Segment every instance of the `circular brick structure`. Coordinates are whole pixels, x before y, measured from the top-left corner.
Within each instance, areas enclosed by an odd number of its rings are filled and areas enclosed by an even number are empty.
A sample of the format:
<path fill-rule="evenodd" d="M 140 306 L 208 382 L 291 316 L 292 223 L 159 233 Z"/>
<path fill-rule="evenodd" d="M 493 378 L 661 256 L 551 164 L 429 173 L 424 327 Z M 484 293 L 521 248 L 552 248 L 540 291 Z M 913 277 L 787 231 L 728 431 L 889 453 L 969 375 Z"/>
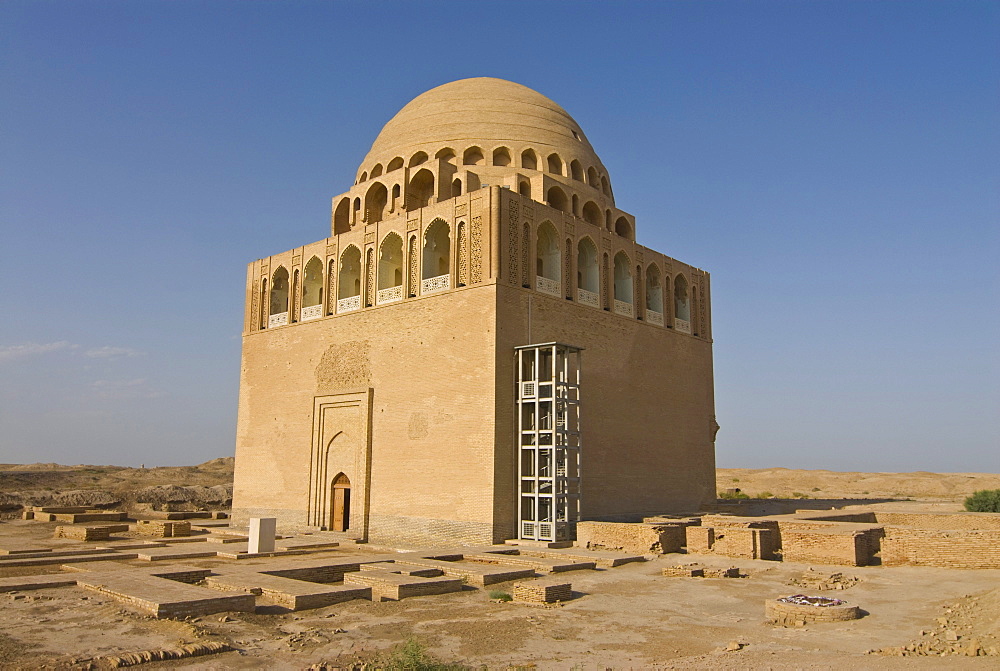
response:
<path fill-rule="evenodd" d="M 810 622 L 824 622 L 845 621 L 861 618 L 861 613 L 859 607 L 840 600 L 823 597 L 805 597 L 799 594 L 792 597 L 784 597 L 765 601 L 765 616 L 768 621 L 779 625 L 800 626 Z M 798 599 L 798 604 L 787 599 Z M 812 603 L 802 603 L 807 601 Z"/>

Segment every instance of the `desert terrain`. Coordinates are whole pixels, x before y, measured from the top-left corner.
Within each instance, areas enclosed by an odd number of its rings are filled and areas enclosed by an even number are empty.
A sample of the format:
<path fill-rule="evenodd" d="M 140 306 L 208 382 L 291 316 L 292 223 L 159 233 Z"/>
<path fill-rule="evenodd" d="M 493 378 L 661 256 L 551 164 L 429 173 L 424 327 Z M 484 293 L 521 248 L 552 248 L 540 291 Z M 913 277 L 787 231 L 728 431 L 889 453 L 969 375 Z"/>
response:
<path fill-rule="evenodd" d="M 937 473 L 927 472 L 891 473 L 843 472 L 823 470 L 800 470 L 780 468 L 761 469 L 717 469 L 717 487 L 720 491 L 731 488 L 738 488 L 751 497 L 764 493 L 780 498 L 847 499 L 878 498 L 902 498 L 934 503 L 960 503 L 974 491 L 985 489 L 1000 489 L 1000 474 L 968 473 Z"/>
<path fill-rule="evenodd" d="M 511 583 L 393 601 L 356 600 L 308 610 L 290 611 L 260 595 L 255 610 L 176 619 L 155 619 L 106 594 L 72 586 L 0 593 L 0 669 L 107 668 L 127 660 L 125 653 L 213 644 L 225 650 L 216 654 L 148 663 L 143 666 L 202 669 L 276 668 L 701 669 L 995 669 L 1000 657 L 986 655 L 1000 647 L 1000 571 L 904 566 L 838 567 L 672 553 L 614 567 L 556 574 L 572 584 L 573 598 L 558 604 L 540 605 L 495 600 L 496 592 L 511 593 Z M 218 459 L 194 467 L 133 469 L 106 466 L 0 465 L 0 548 L 29 545 L 69 547 L 67 539 L 52 539 L 55 523 L 20 520 L 21 505 L 73 505 L 126 510 L 136 516 L 152 510 L 224 510 L 231 495 L 232 459 Z M 787 498 L 753 501 L 754 506 L 865 506 L 958 511 L 965 496 L 977 489 L 1000 488 L 1000 474 L 843 473 L 776 469 L 719 469 L 718 488 Z M 783 627 L 764 622 L 764 600 L 803 591 L 795 580 L 810 570 L 858 579 L 844 591 L 820 592 L 861 606 L 865 615 L 858 620 Z M 662 568 L 697 562 L 708 568 L 739 567 L 740 579 L 663 577 Z M 59 563 L 15 568 L 0 560 L 0 579 L 29 575 L 54 576 L 67 571 Z M 322 556 L 366 557 L 404 549 L 344 544 Z M 215 557 L 177 561 L 194 569 L 223 569 L 228 561 Z M 140 562 L 121 560 L 77 565 L 131 568 Z M 263 566 L 264 559 L 245 559 L 239 566 Z M 405 666 L 423 655 L 425 666 Z M 400 648 L 411 640 L 408 656 Z"/>

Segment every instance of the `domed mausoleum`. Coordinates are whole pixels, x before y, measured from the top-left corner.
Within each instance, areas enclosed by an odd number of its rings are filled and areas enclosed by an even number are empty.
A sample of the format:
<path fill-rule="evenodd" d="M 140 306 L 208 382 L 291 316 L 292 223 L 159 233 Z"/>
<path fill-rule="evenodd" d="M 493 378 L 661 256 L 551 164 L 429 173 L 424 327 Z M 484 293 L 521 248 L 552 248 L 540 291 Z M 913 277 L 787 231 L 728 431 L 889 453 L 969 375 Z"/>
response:
<path fill-rule="evenodd" d="M 527 87 L 501 79 L 473 78 L 438 86 L 410 101 L 381 129 L 348 191 L 332 199 L 331 237 L 255 261 L 248 268 L 233 510 L 237 524 L 255 516 L 277 517 L 279 530 L 328 529 L 375 542 L 488 543 L 512 539 L 571 540 L 578 520 L 637 520 L 647 515 L 693 511 L 715 497 L 714 423 L 709 274 L 635 243 L 636 219 L 616 206 L 609 175 L 580 126 L 561 106 Z"/>

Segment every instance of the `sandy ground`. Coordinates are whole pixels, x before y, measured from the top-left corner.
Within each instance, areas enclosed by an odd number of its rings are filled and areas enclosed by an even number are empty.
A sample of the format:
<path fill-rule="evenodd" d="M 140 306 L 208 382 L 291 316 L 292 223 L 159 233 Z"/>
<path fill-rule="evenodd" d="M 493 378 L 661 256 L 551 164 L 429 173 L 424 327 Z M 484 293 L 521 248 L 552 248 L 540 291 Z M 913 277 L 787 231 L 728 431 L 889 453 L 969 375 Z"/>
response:
<path fill-rule="evenodd" d="M 790 628 L 772 626 L 763 621 L 764 600 L 801 591 L 789 582 L 809 566 L 800 564 L 737 560 L 722 557 L 672 554 L 612 569 L 561 574 L 574 585 L 575 599 L 557 607 L 492 602 L 486 592 L 470 588 L 460 593 L 379 603 L 356 601 L 299 613 L 284 612 L 260 598 L 257 613 L 207 616 L 190 622 L 153 619 L 134 613 L 109 597 L 76 588 L 45 589 L 0 597 L 0 668 L 71 668 L 95 657 L 201 641 L 224 641 L 237 650 L 205 657 L 146 665 L 207 669 L 302 669 L 316 663 L 344 665 L 372 658 L 413 636 L 440 660 L 487 668 L 592 669 L 829 669 L 998 669 L 1000 657 L 894 657 L 866 654 L 868 650 L 904 645 L 921 639 L 921 633 L 954 628 L 964 642 L 977 637 L 985 648 L 1000 645 L 1000 570 L 974 571 L 908 567 L 814 568 L 857 576 L 861 581 L 848 590 L 823 593 L 858 604 L 869 614 L 857 621 Z M 738 579 L 667 578 L 660 575 L 662 567 L 695 561 L 718 567 L 738 566 L 748 577 Z M 12 522 L 0 525 L 0 545 L 14 537 L 43 539 L 51 524 Z M 192 560 L 189 564 L 209 568 L 222 560 Z M 937 618 L 959 616 L 943 625 Z M 741 649 L 725 651 L 735 641 Z"/>
<path fill-rule="evenodd" d="M 259 597 L 257 613 L 209 616 L 188 622 L 155 619 L 135 613 L 109 597 L 76 588 L 47 589 L 0 596 L 0 669 L 81 668 L 97 657 L 203 641 L 222 641 L 235 651 L 187 660 L 152 663 L 146 667 L 214 669 L 303 669 L 319 663 L 345 667 L 377 657 L 413 636 L 437 659 L 476 668 L 605 669 L 1000 669 L 1000 657 L 901 657 L 867 653 L 871 650 L 898 648 L 953 633 L 960 649 L 972 640 L 1000 649 L 1000 570 L 971 571 L 916 567 L 812 567 L 824 572 L 841 571 L 861 580 L 848 590 L 822 593 L 858 604 L 868 615 L 857 621 L 784 628 L 764 623 L 764 600 L 803 591 L 790 582 L 809 565 L 730 559 L 726 557 L 671 554 L 616 568 L 563 574 L 573 585 L 575 599 L 555 607 L 495 602 L 482 590 L 380 603 L 357 601 L 299 613 L 287 612 Z M 767 491 L 777 495 L 805 494 L 817 500 L 842 497 L 898 499 L 877 505 L 912 510 L 960 510 L 962 499 L 976 489 L 1000 488 L 1000 476 L 985 474 L 877 474 L 767 469 L 719 469 L 719 488 L 738 487 L 751 494 Z M 115 468 L 102 475 L 76 468 L 14 466 L 0 482 L 25 487 L 34 471 L 77 488 L 85 477 L 114 479 L 117 487 L 127 485 L 131 475 Z M 183 469 L 139 474 L 137 486 L 163 483 L 162 475 L 179 485 L 225 482 L 227 463 L 219 461 L 190 472 L 200 483 L 185 482 Z M 711 567 L 738 566 L 747 577 L 736 579 L 666 578 L 659 574 L 664 567 L 696 561 Z M 0 547 L 14 539 L 41 543 L 51 537 L 53 524 L 11 521 L 0 523 Z M 0 570 L 0 577 L 59 572 L 58 566 Z M 193 566 L 210 568 L 221 560 L 186 561 Z M 489 588 L 511 591 L 507 583 Z"/>

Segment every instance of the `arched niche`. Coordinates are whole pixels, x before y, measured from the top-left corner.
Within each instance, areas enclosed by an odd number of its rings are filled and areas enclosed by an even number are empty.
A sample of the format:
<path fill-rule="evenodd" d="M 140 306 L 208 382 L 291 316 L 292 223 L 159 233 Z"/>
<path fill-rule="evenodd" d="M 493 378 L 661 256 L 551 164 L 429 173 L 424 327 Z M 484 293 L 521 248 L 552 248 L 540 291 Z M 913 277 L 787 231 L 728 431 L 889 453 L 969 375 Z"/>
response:
<path fill-rule="evenodd" d="M 493 150 L 493 159 L 492 161 L 494 166 L 502 167 L 506 167 L 510 165 L 512 161 L 510 151 L 505 147 L 499 147 Z"/>
<path fill-rule="evenodd" d="M 570 213 L 569 206 L 570 208 L 569 200 L 563 190 L 557 186 L 551 186 L 546 193 L 546 202 L 549 206 L 566 213 Z"/>
<path fill-rule="evenodd" d="M 525 149 L 521 154 L 521 167 L 524 169 L 533 170 L 537 170 L 538 162 L 537 156 L 532 149 Z"/>
<path fill-rule="evenodd" d="M 626 239 L 633 240 L 633 234 L 632 227 L 629 221 L 626 217 L 622 216 L 617 219 L 615 223 L 615 230 L 616 234 Z"/>
<path fill-rule="evenodd" d="M 449 163 L 453 165 L 456 163 L 456 155 L 454 150 L 450 147 L 446 147 L 441 149 L 435 153 L 435 158 Z"/>
<path fill-rule="evenodd" d="M 467 148 L 463 154 L 463 165 L 484 165 L 485 159 L 481 148 L 475 146 Z"/>
<path fill-rule="evenodd" d="M 334 234 L 341 234 L 349 232 L 351 227 L 350 198 L 342 198 L 335 207 L 333 219 L 333 230 Z"/>
<path fill-rule="evenodd" d="M 435 179 L 433 173 L 429 170 L 425 168 L 420 170 L 411 178 L 407 192 L 407 210 L 412 210 L 422 208 L 430 204 L 434 194 L 434 189 Z"/>
<path fill-rule="evenodd" d="M 552 153 L 547 158 L 547 168 L 549 173 L 559 175 L 563 175 L 563 163 L 558 154 Z"/>
<path fill-rule="evenodd" d="M 368 190 L 365 197 L 366 216 L 365 217 L 366 223 L 370 224 L 379 222 L 383 220 L 386 206 L 388 201 L 388 192 L 386 188 L 383 184 L 376 182 Z"/>
<path fill-rule="evenodd" d="M 583 219 L 594 226 L 601 227 L 603 218 L 600 207 L 594 201 L 588 201 L 584 206 L 582 212 Z"/>

